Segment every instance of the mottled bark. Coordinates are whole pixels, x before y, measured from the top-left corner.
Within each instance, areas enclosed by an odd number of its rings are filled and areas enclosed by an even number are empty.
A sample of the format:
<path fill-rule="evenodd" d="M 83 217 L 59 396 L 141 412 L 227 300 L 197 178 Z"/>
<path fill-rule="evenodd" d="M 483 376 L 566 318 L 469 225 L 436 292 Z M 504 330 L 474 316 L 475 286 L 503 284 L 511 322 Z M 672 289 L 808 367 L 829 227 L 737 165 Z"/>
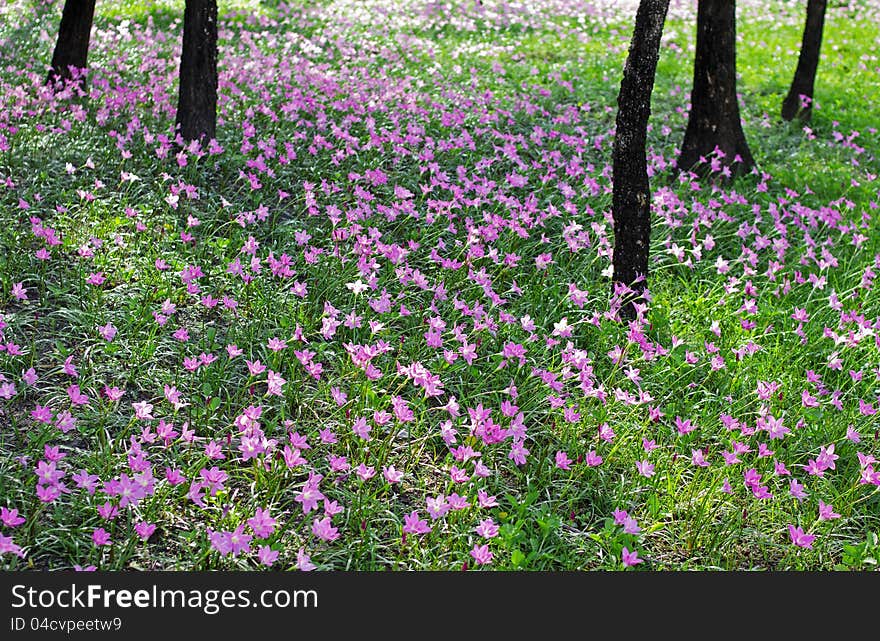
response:
<path fill-rule="evenodd" d="M 183 43 L 179 76 L 179 93 L 176 120 L 181 135 L 186 141 L 215 138 L 218 77 L 217 72 L 217 0 L 186 0 L 184 14 Z"/>
<path fill-rule="evenodd" d="M 96 2 L 92 0 L 66 0 L 63 9 L 58 35 L 51 62 L 51 68 L 47 76 L 46 83 L 51 84 L 72 79 L 71 67 L 82 69 L 87 67 L 87 61 L 91 30 Z"/>
<path fill-rule="evenodd" d="M 613 152 L 613 212 L 615 244 L 613 254 L 613 284 L 630 286 L 636 294 L 625 299 L 620 313 L 623 318 L 635 318 L 634 303 L 638 302 L 646 287 L 650 234 L 650 195 L 646 153 L 647 126 L 649 118 L 661 37 L 670 0 L 641 0 L 637 11 L 634 30 L 618 97 L 618 107 Z"/>
<path fill-rule="evenodd" d="M 810 119 L 812 111 L 812 102 L 815 81 L 819 60 L 826 8 L 826 0 L 808 0 L 807 13 L 801 49 L 796 70 L 790 90 L 782 105 L 782 118 L 789 121 L 796 117 L 806 121 Z M 806 105 L 802 107 L 801 95 L 807 97 Z"/>
<path fill-rule="evenodd" d="M 682 171 L 692 170 L 705 174 L 712 168 L 708 165 L 698 165 L 702 158 L 709 160 L 716 148 L 721 150 L 720 166 L 729 167 L 733 175 L 749 172 L 755 165 L 743 131 L 736 91 L 735 16 L 735 0 L 698 0 L 696 52 L 690 114 L 677 166 Z"/>

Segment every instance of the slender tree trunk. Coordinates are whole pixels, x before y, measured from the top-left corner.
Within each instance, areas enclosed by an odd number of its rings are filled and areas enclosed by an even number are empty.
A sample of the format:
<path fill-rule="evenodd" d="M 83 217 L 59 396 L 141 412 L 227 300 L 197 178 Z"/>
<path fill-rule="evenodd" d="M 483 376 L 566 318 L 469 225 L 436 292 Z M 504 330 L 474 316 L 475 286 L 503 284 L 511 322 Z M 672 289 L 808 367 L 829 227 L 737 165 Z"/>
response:
<path fill-rule="evenodd" d="M 634 303 L 639 302 L 646 287 L 650 234 L 650 194 L 646 154 L 647 126 L 651 108 L 651 96 L 655 79 L 661 37 L 670 0 L 641 0 L 637 11 L 634 30 L 618 98 L 618 107 L 613 152 L 613 215 L 615 244 L 613 254 L 613 287 L 626 286 L 633 288 L 634 295 L 625 297 L 621 312 L 623 318 L 635 318 Z"/>
<path fill-rule="evenodd" d="M 96 0 L 66 0 L 63 9 L 58 35 L 51 62 L 51 68 L 47 76 L 46 83 L 51 84 L 72 79 L 71 67 L 80 68 L 87 68 L 87 58 Z"/>
<path fill-rule="evenodd" d="M 815 79 L 819 61 L 827 0 L 808 0 L 806 21 L 803 36 L 802 45 L 794 78 L 789 92 L 782 105 L 782 118 L 789 121 L 796 116 L 805 121 L 810 119 L 812 111 L 812 102 Z M 801 96 L 807 97 L 806 105 L 802 107 Z"/>
<path fill-rule="evenodd" d="M 186 0 L 184 14 L 183 43 L 179 77 L 179 95 L 176 118 L 176 122 L 180 129 L 181 136 L 187 141 L 215 138 L 218 77 L 217 72 L 217 0 Z"/>
<path fill-rule="evenodd" d="M 735 15 L 735 0 L 698 0 L 696 52 L 690 114 L 677 166 L 682 171 L 694 169 L 696 165 L 708 160 L 717 147 L 721 152 L 720 165 L 729 167 L 732 174 L 748 173 L 755 165 L 743 131 L 736 92 Z M 695 168 L 700 173 L 708 173 L 710 165 Z"/>

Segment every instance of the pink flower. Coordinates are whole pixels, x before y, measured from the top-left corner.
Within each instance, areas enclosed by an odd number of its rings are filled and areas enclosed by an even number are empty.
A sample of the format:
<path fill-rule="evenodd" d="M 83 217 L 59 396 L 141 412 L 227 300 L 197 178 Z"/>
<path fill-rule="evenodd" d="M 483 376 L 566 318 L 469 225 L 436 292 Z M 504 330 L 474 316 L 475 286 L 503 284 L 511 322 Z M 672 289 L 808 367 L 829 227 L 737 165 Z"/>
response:
<path fill-rule="evenodd" d="M 535 258 L 535 265 L 538 270 L 542 270 L 546 269 L 549 265 L 554 263 L 551 253 L 543 253 Z"/>
<path fill-rule="evenodd" d="M 145 541 L 150 538 L 157 526 L 154 524 L 141 521 L 135 525 L 135 530 L 140 538 Z"/>
<path fill-rule="evenodd" d="M 306 483 L 301 492 L 301 493 L 295 496 L 294 500 L 302 504 L 303 513 L 307 514 L 318 506 L 318 502 L 324 498 L 324 496 L 317 487 L 317 485 Z"/>
<path fill-rule="evenodd" d="M 598 427 L 599 437 L 606 442 L 613 442 L 615 437 L 615 433 L 613 429 L 608 423 L 603 423 Z"/>
<path fill-rule="evenodd" d="M 623 547 L 622 552 L 622 561 L 625 567 L 631 567 L 644 562 L 643 559 L 638 558 L 638 552 L 636 551 L 630 552 L 627 547 Z"/>
<path fill-rule="evenodd" d="M 312 533 L 319 538 L 326 541 L 331 542 L 339 537 L 338 529 L 332 526 L 331 519 L 328 515 L 322 519 L 314 518 L 312 529 Z"/>
<path fill-rule="evenodd" d="M 0 520 L 8 527 L 13 528 L 25 522 L 25 519 L 19 516 L 17 509 L 10 509 L 3 506 L 0 510 Z"/>
<path fill-rule="evenodd" d="M 432 528 L 428 524 L 427 522 L 419 517 L 418 511 L 413 510 L 410 514 L 404 516 L 404 524 L 403 531 L 404 533 L 423 534 L 430 532 Z"/>
<path fill-rule="evenodd" d="M 283 397 L 283 387 L 287 381 L 279 374 L 270 369 L 267 373 L 267 395 L 273 395 Z"/>
<path fill-rule="evenodd" d="M 409 406 L 406 400 L 399 396 L 392 397 L 392 404 L 395 417 L 398 421 L 403 423 L 412 421 L 415 417 L 413 410 Z"/>
<path fill-rule="evenodd" d="M 72 475 L 73 482 L 76 482 L 78 488 L 86 489 L 89 494 L 93 495 L 97 488 L 97 484 L 100 479 L 98 476 L 89 474 L 85 469 L 81 469 L 78 473 Z"/>
<path fill-rule="evenodd" d="M 262 545 L 258 550 L 257 557 L 260 563 L 270 568 L 277 559 L 279 555 L 279 551 L 273 550 L 269 545 Z"/>
<path fill-rule="evenodd" d="M 790 471 L 786 468 L 785 464 L 780 461 L 774 461 L 774 473 L 779 476 L 783 476 L 790 475 Z"/>
<path fill-rule="evenodd" d="M 18 282 L 12 284 L 11 292 L 12 296 L 17 300 L 28 300 L 26 291 L 23 286 L 23 282 Z"/>
<path fill-rule="evenodd" d="M 104 390 L 103 390 L 108 399 L 112 401 L 116 401 L 120 399 L 124 395 L 124 391 L 115 386 L 109 387 L 105 385 Z"/>
<path fill-rule="evenodd" d="M 142 420 L 149 420 L 154 418 L 151 413 L 154 406 L 146 401 L 132 403 L 136 418 Z"/>
<path fill-rule="evenodd" d="M 255 516 L 246 521 L 258 538 L 268 538 L 274 532 L 277 521 L 270 516 L 268 511 L 258 507 L 256 509 Z"/>
<path fill-rule="evenodd" d="M 297 555 L 296 567 L 301 571 L 309 571 L 313 570 L 317 567 L 312 563 L 308 554 L 306 554 L 304 548 L 300 548 Z"/>
<path fill-rule="evenodd" d="M 108 322 L 103 326 L 99 326 L 98 331 L 100 334 L 106 341 L 111 342 L 117 334 L 117 329 L 112 323 Z"/>
<path fill-rule="evenodd" d="M 555 456 L 556 465 L 559 469 L 566 470 L 570 470 L 570 465 L 572 461 L 568 456 L 566 452 L 562 451 L 558 451 Z"/>
<path fill-rule="evenodd" d="M 181 392 L 176 387 L 165 384 L 164 387 L 164 395 L 166 400 L 173 406 L 175 410 L 178 410 L 189 405 L 190 404 L 181 400 Z"/>
<path fill-rule="evenodd" d="M 465 469 L 461 469 L 454 465 L 452 465 L 450 471 L 450 476 L 453 481 L 457 483 L 462 483 L 467 482 L 470 478 L 470 473 L 469 475 Z"/>
<path fill-rule="evenodd" d="M 220 555 L 225 556 L 231 553 L 232 549 L 229 532 L 221 531 L 214 531 L 208 528 L 207 535 L 209 541 L 212 549 L 216 550 Z"/>
<path fill-rule="evenodd" d="M 375 468 L 366 466 L 364 463 L 360 463 L 355 470 L 357 475 L 362 481 L 366 481 L 375 476 L 376 472 Z"/>
<path fill-rule="evenodd" d="M 5 382 L 0 382 L 0 397 L 8 400 L 14 397 L 17 392 L 14 384 Z"/>
<path fill-rule="evenodd" d="M 344 508 L 339 505 L 337 501 L 329 501 L 326 497 L 324 500 L 324 511 L 326 515 L 332 517 L 343 512 Z"/>
<path fill-rule="evenodd" d="M 835 465 L 834 461 L 840 457 L 834 453 L 835 448 L 835 444 L 833 443 L 826 447 L 821 447 L 819 456 L 816 459 L 816 463 L 823 469 L 835 469 Z"/>
<path fill-rule="evenodd" d="M 372 440 L 370 434 L 371 428 L 364 417 L 360 417 L 355 420 L 352 430 L 357 436 L 366 441 Z"/>
<path fill-rule="evenodd" d="M 67 388 L 67 392 L 72 405 L 89 405 L 89 397 L 85 394 L 81 392 L 78 385 L 74 384 Z"/>
<path fill-rule="evenodd" d="M 483 565 L 491 563 L 494 557 L 494 556 L 490 549 L 488 544 L 482 545 L 475 544 L 473 548 L 470 552 L 470 554 L 478 565 Z"/>
<path fill-rule="evenodd" d="M 807 497 L 807 494 L 804 489 L 804 486 L 798 482 L 794 477 L 790 481 L 790 492 L 791 496 L 792 496 L 800 501 Z"/>
<path fill-rule="evenodd" d="M 403 471 L 398 471 L 392 466 L 383 466 L 382 470 L 385 478 L 388 483 L 392 484 L 399 483 L 403 476 Z"/>
<path fill-rule="evenodd" d="M 24 558 L 24 554 L 20 546 L 14 543 L 12 537 L 0 534 L 0 554 L 9 553 L 16 555 L 20 558 Z"/>
<path fill-rule="evenodd" d="M 266 368 L 259 360 L 251 361 L 245 360 L 250 374 L 253 376 L 256 376 L 262 373 Z"/>
<path fill-rule="evenodd" d="M 287 345 L 285 341 L 276 337 L 273 337 L 268 340 L 267 346 L 270 350 L 275 351 L 281 351 L 286 349 Z"/>
<path fill-rule="evenodd" d="M 499 535 L 500 527 L 490 518 L 486 519 L 482 520 L 478 526 L 474 528 L 475 532 L 482 537 L 491 539 Z"/>
<path fill-rule="evenodd" d="M 62 368 L 64 373 L 75 378 L 78 378 L 79 374 L 74 363 L 74 355 L 72 354 L 67 358 L 65 360 Z M 27 371 L 29 374 L 33 372 L 33 368 Z M 33 373 L 33 374 L 35 378 L 35 373 Z"/>
<path fill-rule="evenodd" d="M 648 461 L 645 460 L 636 462 L 636 466 L 639 473 L 640 474 L 645 477 L 648 478 L 652 477 L 655 473 L 655 466 Z"/>
<path fill-rule="evenodd" d="M 820 498 L 819 503 L 819 520 L 831 520 L 835 519 L 840 518 L 841 515 L 833 511 L 833 506 L 830 504 L 825 504 Z"/>
<path fill-rule="evenodd" d="M 450 506 L 446 497 L 442 493 L 436 497 L 429 497 L 426 499 L 427 509 L 430 517 L 435 520 L 444 516 L 449 511 Z"/>
<path fill-rule="evenodd" d="M 623 531 L 628 534 L 638 534 L 641 530 L 637 523 L 636 519 L 628 515 L 624 520 L 623 525 Z"/>
<path fill-rule="evenodd" d="M 788 529 L 792 542 L 797 546 L 812 549 L 812 544 L 817 535 L 805 534 L 802 528 L 789 524 Z"/>
<path fill-rule="evenodd" d="M 98 528 L 93 531 L 92 539 L 95 546 L 111 545 L 110 536 L 103 528 Z"/>
<path fill-rule="evenodd" d="M 98 271 L 100 272 L 90 273 L 86 279 L 86 283 L 91 284 L 89 285 L 99 286 L 104 283 L 106 279 L 103 272 Z"/>
<path fill-rule="evenodd" d="M 675 423 L 677 430 L 680 435 L 684 435 L 696 429 L 696 425 L 692 424 L 692 422 L 688 419 L 683 419 L 679 416 L 675 416 Z"/>
<path fill-rule="evenodd" d="M 710 465 L 708 461 L 706 461 L 704 453 L 701 449 L 692 449 L 692 463 L 696 466 L 703 467 L 707 467 Z"/>
<path fill-rule="evenodd" d="M 350 467 L 348 462 L 347 457 L 341 456 L 337 456 L 333 454 L 328 454 L 327 459 L 330 464 L 330 470 L 333 472 L 343 471 L 347 471 Z"/>
<path fill-rule="evenodd" d="M 449 506 L 452 510 L 461 510 L 465 508 L 471 506 L 467 501 L 467 496 L 461 496 L 456 493 L 452 493 L 447 497 L 447 501 Z"/>
<path fill-rule="evenodd" d="M 525 186 L 528 181 L 528 177 L 515 173 L 511 173 L 506 176 L 507 183 L 514 187 L 521 187 Z"/>
<path fill-rule="evenodd" d="M 250 535 L 244 533 L 245 524 L 241 523 L 233 532 L 228 533 L 229 538 L 228 540 L 231 547 L 231 552 L 233 556 L 237 556 L 240 553 L 251 553 L 250 542 L 253 537 Z"/>
<path fill-rule="evenodd" d="M 60 496 L 61 490 L 59 485 L 42 485 L 38 484 L 36 488 L 36 493 L 39 500 L 44 503 L 52 503 Z"/>
<path fill-rule="evenodd" d="M 35 409 L 31 411 L 30 415 L 35 421 L 47 424 L 52 423 L 53 414 L 50 408 L 36 404 Z"/>
<path fill-rule="evenodd" d="M 37 382 L 38 378 L 35 369 L 32 367 L 25 371 L 22 375 L 22 379 L 27 386 L 32 386 Z M 66 374 L 67 372 L 66 368 L 65 370 Z"/>
<path fill-rule="evenodd" d="M 809 394 L 808 390 L 804 389 L 802 392 L 801 400 L 802 398 L 802 405 L 805 407 L 818 407 L 819 403 L 816 398 Z"/>
<path fill-rule="evenodd" d="M 526 458 L 530 452 L 524 445 L 524 441 L 518 440 L 513 442 L 511 449 L 508 455 L 509 459 L 513 460 L 516 465 L 524 465 L 526 462 Z"/>

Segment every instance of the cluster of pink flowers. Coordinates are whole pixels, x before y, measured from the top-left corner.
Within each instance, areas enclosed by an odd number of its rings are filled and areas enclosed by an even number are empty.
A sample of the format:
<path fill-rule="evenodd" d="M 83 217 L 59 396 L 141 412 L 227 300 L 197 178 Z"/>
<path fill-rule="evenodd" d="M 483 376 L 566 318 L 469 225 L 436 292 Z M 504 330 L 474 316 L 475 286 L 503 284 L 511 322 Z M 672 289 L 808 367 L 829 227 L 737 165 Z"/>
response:
<path fill-rule="evenodd" d="M 368 44 L 384 28 L 447 23 L 539 26 L 547 15 L 580 16 L 583 3 L 569 0 L 456 4 L 443 13 L 438 4 L 412 0 L 362 31 L 363 10 L 350 1 L 335 3 L 351 17 L 308 39 L 292 26 L 324 24 L 320 6 L 286 7 L 274 18 L 254 15 L 237 41 L 221 39 L 221 141 L 185 144 L 171 133 L 173 59 L 169 35 L 145 24 L 95 35 L 95 53 L 115 63 L 92 69 L 89 106 L 80 106 L 73 86 L 52 96 L 38 86 L 33 62 L 11 81 L 0 79 L 0 153 L 28 130 L 70 160 L 48 189 L 17 175 L 0 175 L 0 198 L 17 216 L 23 255 L 0 292 L 0 418 L 35 436 L 10 473 L 34 483 L 0 508 L 0 555 L 40 555 L 19 526 L 47 506 L 88 513 L 91 560 L 101 568 L 129 536 L 147 550 L 157 541 L 186 554 L 174 517 L 191 524 L 216 563 L 316 568 L 362 531 L 415 555 L 413 540 L 449 546 L 463 563 L 490 566 L 509 559 L 508 509 L 519 500 L 516 479 L 549 474 L 553 482 L 619 489 L 618 476 L 635 499 L 703 475 L 719 475 L 710 499 L 779 510 L 777 538 L 805 550 L 851 513 L 836 490 L 870 493 L 880 482 L 870 434 L 880 401 L 874 389 L 880 373 L 868 356 L 880 345 L 873 293 L 880 257 L 866 255 L 875 195 L 862 213 L 846 198 L 817 204 L 759 171 L 756 191 L 700 184 L 691 176 L 655 190 L 655 273 L 711 274 L 710 319 L 670 314 L 662 328 L 651 324 L 652 295 L 630 324 L 617 324 L 622 288 L 608 303 L 602 280 L 613 251 L 610 191 L 610 105 L 583 102 L 561 73 L 525 69 L 535 84 L 510 81 L 513 58 L 492 60 L 493 81 L 505 86 L 506 98 L 476 73 L 427 71 L 431 87 L 408 71 L 407 52 L 434 57 L 431 43 L 402 33 L 394 50 Z M 628 568 L 650 560 L 651 537 L 629 512 L 616 510 L 614 533 L 637 539 L 613 553 Z M 57 278 L 77 289 L 82 304 L 61 329 L 41 324 Z M 858 135 L 834 126 L 831 138 L 866 183 L 875 180 Z M 82 160 L 71 142 L 86 133 L 87 109 L 111 144 L 104 161 Z M 198 179 L 195 161 L 206 159 L 231 172 L 228 184 Z M 79 221 L 91 204 L 120 214 L 94 230 Z M 606 25 L 616 11 L 602 3 L 594 7 L 589 28 Z M 137 68 L 113 52 L 145 43 Z M 654 149 L 650 172 L 664 171 L 673 160 Z M 135 206 L 137 182 L 150 183 L 150 202 Z M 559 30 L 577 41 L 589 32 L 576 24 Z M 859 458 L 857 479 L 842 463 Z M 378 514 L 388 522 L 367 523 L 364 514 Z M 788 356 L 784 373 L 769 361 Z"/>

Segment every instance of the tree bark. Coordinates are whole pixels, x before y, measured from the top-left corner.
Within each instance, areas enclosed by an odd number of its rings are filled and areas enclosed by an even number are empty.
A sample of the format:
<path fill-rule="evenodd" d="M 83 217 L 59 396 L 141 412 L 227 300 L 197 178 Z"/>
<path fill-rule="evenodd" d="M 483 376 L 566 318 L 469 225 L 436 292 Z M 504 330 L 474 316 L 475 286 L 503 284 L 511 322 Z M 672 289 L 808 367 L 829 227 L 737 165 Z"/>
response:
<path fill-rule="evenodd" d="M 696 49 L 690 114 L 677 166 L 682 171 L 694 170 L 703 175 L 711 171 L 710 158 L 717 147 L 723 154 L 716 162 L 722 167 L 729 167 L 732 175 L 748 173 L 755 165 L 743 131 L 736 91 L 735 16 L 735 0 L 698 0 Z"/>
<path fill-rule="evenodd" d="M 176 120 L 181 136 L 188 141 L 214 138 L 216 133 L 216 114 L 218 81 L 217 68 L 217 0 L 186 0 L 184 14 L 183 38 L 179 77 L 179 93 Z"/>
<path fill-rule="evenodd" d="M 83 69 L 87 67 L 87 60 L 90 38 L 90 33 L 93 21 L 96 0 L 66 0 L 63 9 L 58 35 L 51 62 L 51 67 L 47 76 L 46 84 L 54 84 L 60 81 L 68 81 L 72 79 L 71 67 Z M 80 82 L 84 86 L 84 79 Z"/>
<path fill-rule="evenodd" d="M 635 318 L 635 303 L 640 301 L 646 287 L 650 234 L 650 194 L 646 154 L 647 126 L 651 109 L 651 96 L 655 79 L 661 37 L 670 0 L 641 0 L 637 11 L 634 30 L 618 97 L 618 107 L 613 152 L 613 198 L 612 207 L 615 243 L 613 254 L 613 285 L 615 289 L 622 285 L 632 288 L 634 294 L 625 297 L 620 311 L 622 318 Z"/>
<path fill-rule="evenodd" d="M 794 78 L 789 92 L 782 105 L 782 118 L 789 121 L 796 117 L 807 122 L 811 116 L 815 79 L 819 61 L 827 0 L 808 0 L 807 7 L 807 15 L 803 34 L 802 45 Z M 801 96 L 807 97 L 806 105 L 802 106 Z"/>

